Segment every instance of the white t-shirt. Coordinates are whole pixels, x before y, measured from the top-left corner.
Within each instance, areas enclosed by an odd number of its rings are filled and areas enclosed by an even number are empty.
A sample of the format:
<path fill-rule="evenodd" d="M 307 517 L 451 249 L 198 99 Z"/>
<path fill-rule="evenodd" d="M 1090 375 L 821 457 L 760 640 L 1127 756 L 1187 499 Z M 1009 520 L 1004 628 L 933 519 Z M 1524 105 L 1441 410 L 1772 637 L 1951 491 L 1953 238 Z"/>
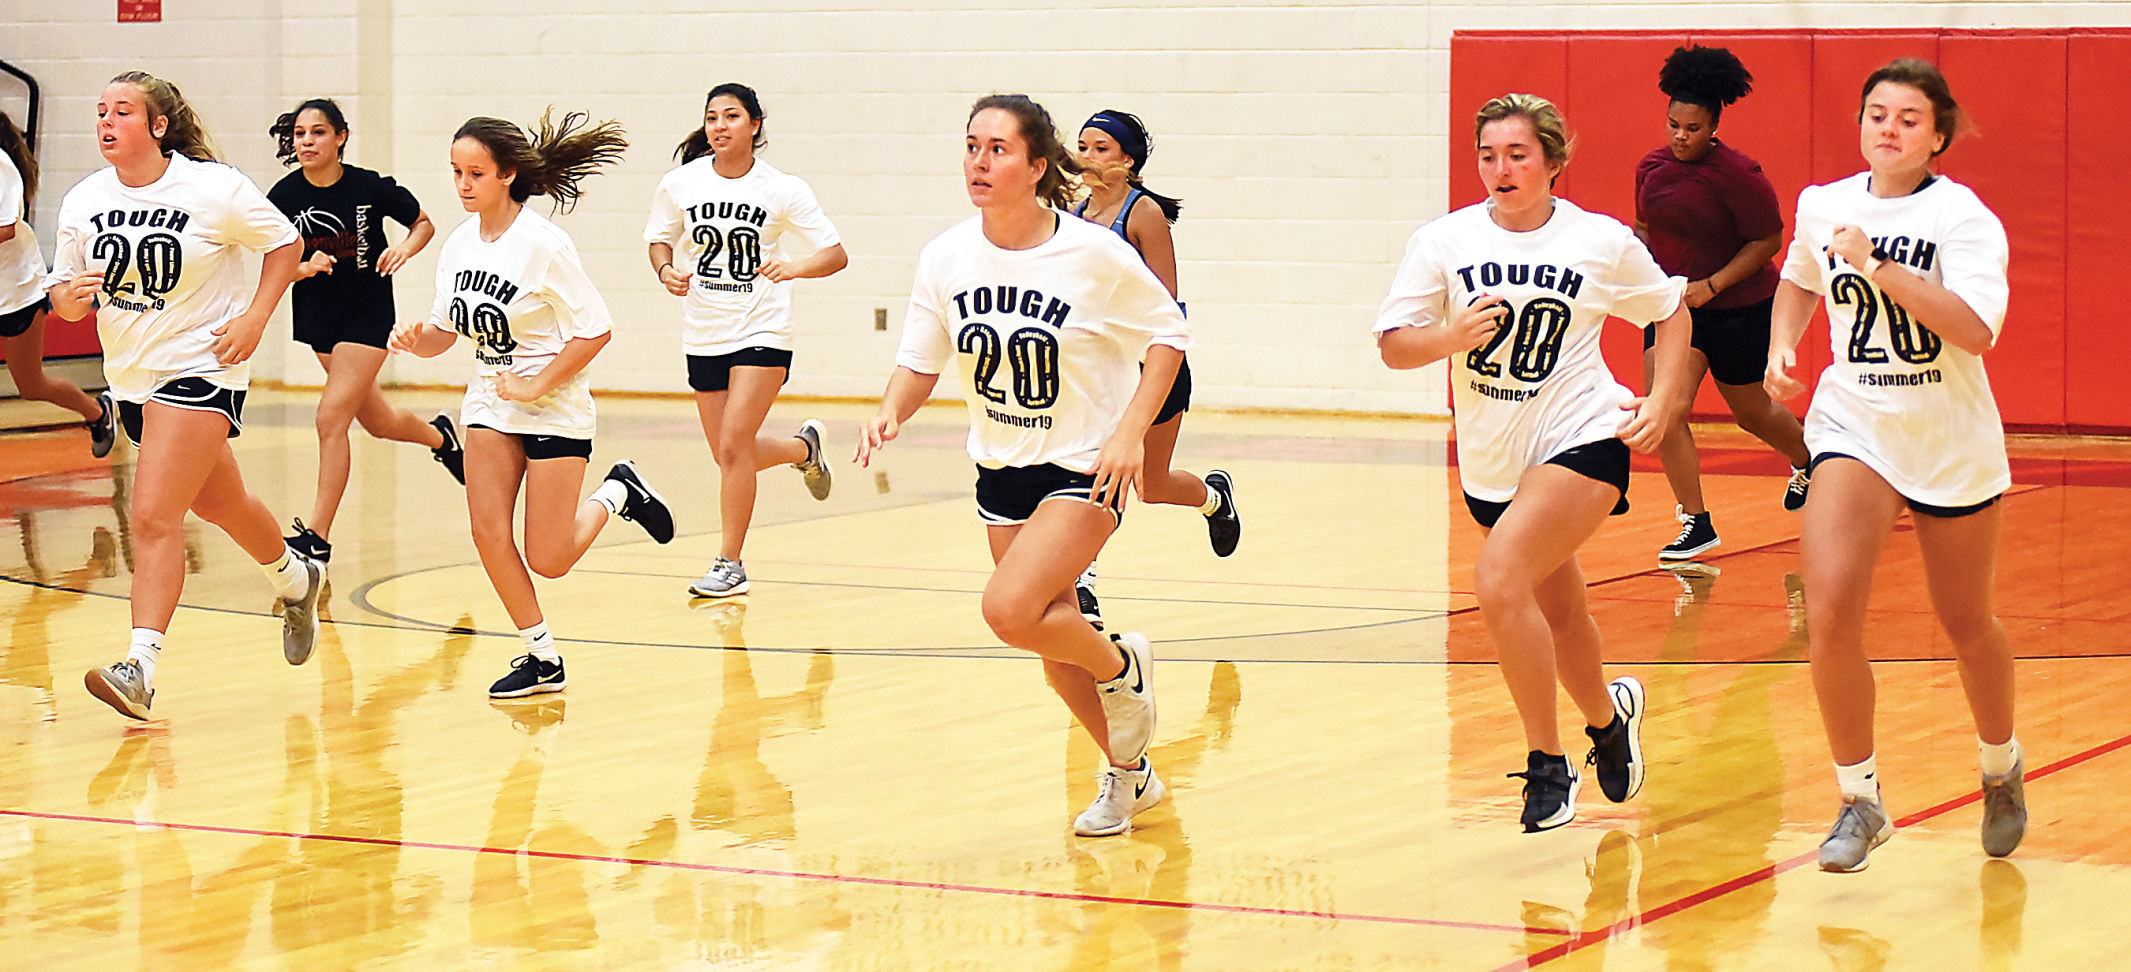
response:
<path fill-rule="evenodd" d="M 488 378 L 507 372 L 531 379 L 545 369 L 572 339 L 597 337 L 612 330 L 608 307 L 590 281 L 570 235 L 527 205 L 495 242 L 481 239 L 478 215 L 462 221 L 449 236 L 439 256 L 435 299 L 428 322 L 473 339 L 476 368 L 463 402 L 462 423 L 509 433 L 591 439 L 597 427 L 587 367 L 534 403 L 511 402 L 498 398 Z"/>
<path fill-rule="evenodd" d="M 94 172 L 68 191 L 61 204 L 54 266 L 44 285 L 47 291 L 92 270 L 105 274 L 96 317 L 106 376 L 117 399 L 142 404 L 162 385 L 181 377 L 200 377 L 219 387 L 241 390 L 248 386 L 249 361 L 225 367 L 212 355 L 213 330 L 247 309 L 257 285 L 244 269 L 240 251 L 266 252 L 301 239 L 292 224 L 242 172 L 230 166 L 172 154 L 166 172 L 153 184 L 138 188 L 122 185 L 113 167 Z"/>
<path fill-rule="evenodd" d="M 1460 479 L 1463 491 L 1480 500 L 1503 503 L 1513 498 L 1523 472 L 1569 449 L 1614 437 L 1632 416 L 1620 407 L 1635 396 L 1614 380 L 1600 353 L 1600 327 L 1609 314 L 1641 326 L 1668 318 L 1679 307 L 1686 280 L 1667 276 L 1628 228 L 1612 218 L 1586 211 L 1558 197 L 1551 218 L 1538 229 L 1522 233 L 1503 229 L 1490 218 L 1490 202 L 1472 205 L 1432 220 L 1414 232 L 1374 326 L 1374 332 L 1446 323 L 1453 308 L 1465 306 L 1481 295 L 1508 300 L 1512 311 L 1489 345 L 1450 357 Z"/>
<path fill-rule="evenodd" d="M 955 362 L 970 415 L 969 454 L 978 464 L 993 468 L 1054 464 L 1079 472 L 1091 471 L 1102 446 L 1115 431 L 1138 385 L 1141 362 L 1150 343 L 1187 351 L 1191 339 L 1179 306 L 1132 248 L 1107 230 L 1061 212 L 1053 236 L 1026 251 L 1002 249 L 983 237 L 981 215 L 945 231 L 921 251 L 896 363 L 919 373 L 936 375 Z"/>
<path fill-rule="evenodd" d="M 43 285 L 46 270 L 34 231 L 26 219 L 25 185 L 19 170 L 8 153 L 0 152 L 0 226 L 14 225 L 14 237 L 0 245 L 0 314 L 13 313 L 38 302 L 44 295 Z"/>
<path fill-rule="evenodd" d="M 758 278 L 756 270 L 765 259 L 787 259 L 783 243 L 794 236 L 804 247 L 799 257 L 840 243 L 840 238 L 805 181 L 757 160 L 744 176 L 728 179 L 717 173 L 708 154 L 667 172 L 658 186 L 644 233 L 645 243 L 665 243 L 674 247 L 674 266 L 693 275 L 683 311 L 683 349 L 689 355 L 721 355 L 752 347 L 792 349 L 790 310 L 793 281 L 777 283 Z"/>
<path fill-rule="evenodd" d="M 2004 492 L 2011 483 L 2001 422 L 1981 357 L 1944 342 L 1838 256 L 1825 252 L 1838 225 L 1857 225 L 1898 264 L 1960 297 L 1997 338 L 2008 302 L 2008 242 L 2002 224 L 1970 189 L 1942 176 L 1915 193 L 1885 200 L 1870 195 L 1866 172 L 1836 182 L 1804 189 L 1799 196 L 1795 232 L 1782 272 L 1783 279 L 1823 297 L 1830 324 L 1832 363 L 1821 375 L 1804 427 L 1811 453 L 1842 453 L 1864 462 L 1906 498 L 1931 505 L 1955 507 L 1980 503 Z"/>

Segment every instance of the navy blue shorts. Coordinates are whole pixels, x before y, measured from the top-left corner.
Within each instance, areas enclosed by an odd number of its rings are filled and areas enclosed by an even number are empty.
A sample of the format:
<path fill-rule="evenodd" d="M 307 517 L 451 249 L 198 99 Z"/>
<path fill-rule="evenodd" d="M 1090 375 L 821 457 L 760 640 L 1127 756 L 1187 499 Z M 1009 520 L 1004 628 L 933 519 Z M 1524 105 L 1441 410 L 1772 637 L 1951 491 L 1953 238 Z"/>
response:
<path fill-rule="evenodd" d="M 564 458 L 589 459 L 592 451 L 592 440 L 549 435 L 510 433 L 477 423 L 468 426 L 469 429 L 481 429 L 509 436 L 517 440 L 526 457 L 530 461 Z"/>
<path fill-rule="evenodd" d="M 1056 498 L 1068 498 L 1087 503 L 1091 495 L 1093 480 L 1092 474 L 1076 472 L 1054 464 L 1042 464 L 1037 466 L 992 468 L 977 466 L 976 499 L 980 517 L 989 525 L 1017 525 L 1026 522 L 1043 502 Z M 1121 523 L 1122 511 L 1117 506 L 1108 509 Z"/>
<path fill-rule="evenodd" d="M 1943 519 L 1962 518 L 1982 511 L 1993 505 L 2001 498 L 2002 494 L 1974 504 L 1956 507 L 1946 507 L 1923 503 L 1903 497 L 1908 509 L 1920 515 Z M 1852 455 L 1836 452 L 1825 452 L 1813 455 L 1808 466 L 1809 473 L 1826 460 L 1841 458 L 1862 462 Z"/>
<path fill-rule="evenodd" d="M 1620 491 L 1619 499 L 1609 515 L 1616 516 L 1625 514 L 1630 509 L 1626 495 L 1629 481 L 1630 453 L 1625 443 L 1616 437 L 1570 448 L 1546 460 L 1545 464 L 1559 465 L 1599 482 L 1614 486 Z M 1470 513 L 1482 527 L 1492 529 L 1514 500 L 1499 502 L 1481 500 L 1466 492 L 1465 499 Z"/>
<path fill-rule="evenodd" d="M 222 388 L 201 377 L 184 377 L 167 383 L 155 390 L 149 400 L 179 408 L 212 412 L 222 415 L 229 424 L 228 438 L 236 438 L 241 432 L 241 415 L 247 391 Z M 137 447 L 141 444 L 144 405 L 121 401 L 117 405 L 119 421 L 129 441 Z"/>
<path fill-rule="evenodd" d="M 731 353 L 719 355 L 687 355 L 687 366 L 690 388 L 699 393 L 721 392 L 729 390 L 731 369 L 737 366 L 784 368 L 788 379 L 793 356 L 792 351 L 762 347 L 750 347 Z"/>

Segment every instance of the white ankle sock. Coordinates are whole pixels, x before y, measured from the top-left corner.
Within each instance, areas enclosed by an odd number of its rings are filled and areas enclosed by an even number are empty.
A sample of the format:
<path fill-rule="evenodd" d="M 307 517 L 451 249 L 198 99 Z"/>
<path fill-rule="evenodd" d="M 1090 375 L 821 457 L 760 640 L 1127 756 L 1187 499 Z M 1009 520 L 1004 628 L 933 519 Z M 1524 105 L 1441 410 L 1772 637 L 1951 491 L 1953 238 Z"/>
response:
<path fill-rule="evenodd" d="M 606 507 L 610 513 L 618 515 L 628 498 L 628 491 L 626 486 L 618 480 L 609 479 L 602 482 L 588 498 Z"/>
<path fill-rule="evenodd" d="M 128 656 L 140 669 L 144 686 L 151 685 L 160 654 L 160 644 L 164 636 L 163 632 L 147 628 L 133 628 Z"/>
<path fill-rule="evenodd" d="M 1091 561 L 1076 581 L 1077 586 L 1095 587 L 1097 581 L 1097 562 Z"/>
<path fill-rule="evenodd" d="M 519 629 L 523 645 L 527 652 L 537 658 L 550 663 L 559 662 L 560 657 L 548 626 L 542 621 L 530 627 Z"/>
<path fill-rule="evenodd" d="M 1211 517 L 1219 512 L 1222 505 L 1221 494 L 1209 485 L 1206 487 L 1207 499 L 1197 507 L 1197 511 L 1204 516 Z"/>
<path fill-rule="evenodd" d="M 1835 768 L 1840 790 L 1843 796 L 1877 799 L 1880 794 L 1876 774 L 1876 753 L 1855 764 L 1847 765 L 1837 764 Z"/>
<path fill-rule="evenodd" d="M 2020 746 L 2016 736 L 2010 736 L 2003 744 L 1990 744 L 1979 739 L 1979 746 L 1981 770 L 1985 775 L 2002 776 L 2010 772 L 2013 766 L 2020 759 Z"/>
<path fill-rule="evenodd" d="M 299 600 L 307 592 L 309 584 L 308 571 L 291 549 L 284 548 L 280 559 L 274 563 L 261 565 L 277 595 L 285 601 Z"/>

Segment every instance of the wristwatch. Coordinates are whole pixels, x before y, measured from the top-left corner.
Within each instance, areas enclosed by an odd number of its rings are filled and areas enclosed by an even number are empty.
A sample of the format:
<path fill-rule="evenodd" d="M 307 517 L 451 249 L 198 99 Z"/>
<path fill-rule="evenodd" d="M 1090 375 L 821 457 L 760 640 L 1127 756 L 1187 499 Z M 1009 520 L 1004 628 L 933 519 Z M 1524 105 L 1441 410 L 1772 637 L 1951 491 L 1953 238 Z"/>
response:
<path fill-rule="evenodd" d="M 1874 279 L 1877 271 L 1885 261 L 1889 259 L 1889 255 L 1882 247 L 1875 245 L 1864 266 L 1859 268 L 1863 276 L 1868 280 Z"/>

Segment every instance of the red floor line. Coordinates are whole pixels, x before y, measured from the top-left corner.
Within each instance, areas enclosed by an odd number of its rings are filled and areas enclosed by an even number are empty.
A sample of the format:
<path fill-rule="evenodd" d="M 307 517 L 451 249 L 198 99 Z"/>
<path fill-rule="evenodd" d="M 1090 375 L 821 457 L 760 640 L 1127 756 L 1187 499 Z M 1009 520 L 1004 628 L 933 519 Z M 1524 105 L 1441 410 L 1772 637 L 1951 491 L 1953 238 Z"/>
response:
<path fill-rule="evenodd" d="M 1694 892 L 1603 928 L 1578 934 L 1570 940 L 1538 951 L 1525 958 L 1499 966 L 1494 972 L 1531 969 L 1594 945 L 1604 943 L 1618 934 L 1669 916 L 1764 881 L 1817 860 L 1817 849 Z M 2131 735 L 2126 735 L 2026 772 L 2024 778 L 2031 782 L 2131 745 Z M 1897 827 L 1912 826 L 1980 800 L 1980 790 L 1946 801 L 1898 819 Z"/>
<path fill-rule="evenodd" d="M 1363 922 L 1532 935 L 1566 936 L 1572 933 L 1556 929 L 1404 916 L 1291 909 L 1050 891 L 770 869 L 535 850 L 313 833 L 302 833 L 189 823 L 143 823 L 127 819 L 0 808 L 0 816 L 137 827 L 150 826 L 171 830 L 246 836 L 310 840 L 389 847 L 528 857 L 575 862 L 643 866 L 741 876 L 781 878 L 921 890 L 970 893 L 1088 903 L 1114 904 L 1260 916 Z"/>

